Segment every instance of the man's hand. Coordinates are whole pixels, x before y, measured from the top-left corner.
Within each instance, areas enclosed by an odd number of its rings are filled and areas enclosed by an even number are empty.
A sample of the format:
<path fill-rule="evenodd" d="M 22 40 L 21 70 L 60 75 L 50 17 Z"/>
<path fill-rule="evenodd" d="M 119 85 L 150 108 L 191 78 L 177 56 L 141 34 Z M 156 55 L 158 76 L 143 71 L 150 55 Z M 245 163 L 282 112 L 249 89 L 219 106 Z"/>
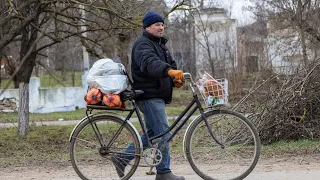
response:
<path fill-rule="evenodd" d="M 179 70 L 175 70 L 171 69 L 168 71 L 168 75 L 172 77 L 174 77 L 174 81 L 178 81 L 178 80 L 182 81 L 184 78 L 183 71 Z"/>
<path fill-rule="evenodd" d="M 173 81 L 176 88 L 181 88 L 185 83 L 185 81 L 177 80 L 175 80 Z"/>

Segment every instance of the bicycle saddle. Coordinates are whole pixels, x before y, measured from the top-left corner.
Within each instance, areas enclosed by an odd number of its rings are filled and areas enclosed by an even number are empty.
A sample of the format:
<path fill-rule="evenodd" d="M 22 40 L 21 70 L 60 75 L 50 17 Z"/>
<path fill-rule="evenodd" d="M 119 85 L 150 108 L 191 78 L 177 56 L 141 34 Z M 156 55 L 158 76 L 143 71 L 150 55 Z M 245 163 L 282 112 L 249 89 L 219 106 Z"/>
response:
<path fill-rule="evenodd" d="M 144 91 L 142 90 L 126 90 L 122 92 L 121 91 L 120 96 L 122 101 L 130 100 L 134 99 L 140 95 L 144 93 Z"/>

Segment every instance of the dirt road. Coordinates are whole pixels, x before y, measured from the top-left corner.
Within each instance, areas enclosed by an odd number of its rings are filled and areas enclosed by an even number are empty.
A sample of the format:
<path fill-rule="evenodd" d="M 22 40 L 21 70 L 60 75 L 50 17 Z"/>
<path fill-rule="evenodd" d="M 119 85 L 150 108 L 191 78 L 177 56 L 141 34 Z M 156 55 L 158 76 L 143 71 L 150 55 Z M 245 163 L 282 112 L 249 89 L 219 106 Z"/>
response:
<path fill-rule="evenodd" d="M 276 158 L 276 157 L 265 159 L 261 159 L 258 164 L 254 170 L 245 180 L 320 180 L 320 156 L 300 156 L 296 157 Z M 72 180 L 80 180 L 76 174 L 71 166 L 67 165 L 51 165 L 53 166 L 39 167 L 20 167 L 0 168 L 0 179 L 3 180 Z M 172 168 L 176 174 L 180 174 L 185 176 L 187 180 L 196 180 L 200 179 L 194 172 L 191 168 L 187 163 L 187 161 L 177 164 L 172 164 Z M 149 168 L 138 168 L 138 170 L 132 178 L 134 180 L 153 180 L 155 176 L 146 176 L 145 172 L 147 172 Z"/>

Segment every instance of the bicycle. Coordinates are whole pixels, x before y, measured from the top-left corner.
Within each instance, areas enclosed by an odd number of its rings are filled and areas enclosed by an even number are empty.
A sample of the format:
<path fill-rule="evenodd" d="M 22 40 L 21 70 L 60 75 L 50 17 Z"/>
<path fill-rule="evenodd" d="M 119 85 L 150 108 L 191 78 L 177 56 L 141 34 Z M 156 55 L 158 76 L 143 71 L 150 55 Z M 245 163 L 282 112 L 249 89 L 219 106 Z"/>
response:
<path fill-rule="evenodd" d="M 214 106 L 205 111 L 202 106 L 196 90 L 197 86 L 190 73 L 184 73 L 185 79 L 189 81 L 189 86 L 192 93 L 193 99 L 165 133 L 154 137 L 149 137 L 147 133 L 142 118 L 135 101 L 136 97 L 144 92 L 140 90 L 136 90 L 126 91 L 122 93 L 123 100 L 132 102 L 132 108 L 113 108 L 105 106 L 93 105 L 87 105 L 86 115 L 74 128 L 70 136 L 70 153 L 72 166 L 81 179 L 129 179 L 135 172 L 138 166 L 151 167 L 151 169 L 161 163 L 162 156 L 161 150 L 181 129 L 198 109 L 200 114 L 189 124 L 184 136 L 183 143 L 183 150 L 186 158 L 194 171 L 203 179 L 242 179 L 249 175 L 257 164 L 260 154 L 261 147 L 260 140 L 257 130 L 252 122 L 243 115 L 234 111 L 224 110 Z M 119 178 L 111 159 L 117 157 L 121 157 L 118 155 L 127 156 L 134 156 L 125 168 L 123 177 Z M 139 133 L 135 126 L 129 121 L 134 112 L 143 131 L 141 132 L 147 137 L 148 147 L 143 148 Z M 157 147 L 157 143 L 168 133 L 172 133 L 166 141 L 161 147 Z M 131 142 L 134 146 L 134 152 L 123 152 Z M 118 115 L 113 111 L 129 111 L 128 115 L 124 117 Z M 109 113 L 91 113 L 95 109 L 104 110 L 108 110 Z M 139 162 L 143 158 L 144 164 Z"/>

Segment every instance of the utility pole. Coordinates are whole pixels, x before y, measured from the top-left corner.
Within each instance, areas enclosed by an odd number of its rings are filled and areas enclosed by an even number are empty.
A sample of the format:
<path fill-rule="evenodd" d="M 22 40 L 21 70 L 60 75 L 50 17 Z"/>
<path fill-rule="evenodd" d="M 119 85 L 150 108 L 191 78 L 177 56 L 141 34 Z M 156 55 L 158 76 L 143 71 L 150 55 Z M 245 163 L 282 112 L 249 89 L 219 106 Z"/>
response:
<path fill-rule="evenodd" d="M 87 84 L 86 78 L 88 74 L 89 68 L 89 56 L 85 46 L 83 45 L 82 44 L 83 53 L 84 73 L 82 77 L 82 84 L 85 89 L 88 85 Z M 86 33 L 87 28 L 85 24 L 85 16 L 86 18 L 85 12 L 85 8 L 83 4 L 80 4 L 81 13 L 82 21 L 81 31 L 83 31 L 82 35 L 85 39 L 87 36 L 87 31 Z M 87 39 L 82 40 L 85 42 L 86 40 Z"/>
<path fill-rule="evenodd" d="M 196 56 L 195 51 L 196 53 L 195 42 L 195 22 L 194 18 L 191 13 L 193 12 L 188 12 L 190 13 L 186 14 L 187 20 L 188 25 L 187 25 L 189 33 L 189 50 L 190 52 L 189 67 L 188 71 L 196 77 L 197 75 L 197 71 Z M 192 4 L 192 0 L 190 0 L 186 1 L 190 4 Z M 201 1 L 202 3 L 204 2 L 202 1 Z"/>
<path fill-rule="evenodd" d="M 82 46 L 83 50 L 83 54 L 84 70 L 84 75 L 88 75 L 87 74 L 89 70 L 89 56 L 85 46 L 83 44 Z M 83 4 L 80 4 L 80 8 L 82 12 L 81 13 L 82 21 L 83 25 L 81 27 L 82 32 L 83 31 L 82 35 L 85 39 L 87 36 L 87 31 L 86 33 L 87 28 L 85 24 L 85 19 L 86 17 L 85 12 L 85 8 Z M 86 40 L 87 39 L 83 40 L 86 41 Z"/>

